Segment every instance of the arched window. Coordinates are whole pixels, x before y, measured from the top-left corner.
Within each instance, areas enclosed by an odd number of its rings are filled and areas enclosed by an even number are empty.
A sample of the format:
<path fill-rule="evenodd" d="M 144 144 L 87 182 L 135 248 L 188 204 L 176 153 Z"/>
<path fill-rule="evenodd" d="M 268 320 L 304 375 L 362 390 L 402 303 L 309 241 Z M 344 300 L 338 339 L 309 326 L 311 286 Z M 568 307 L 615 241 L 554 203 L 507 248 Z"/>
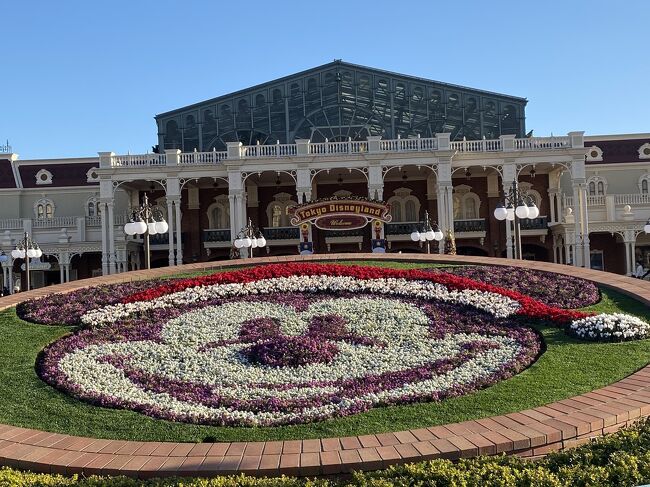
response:
<path fill-rule="evenodd" d="M 388 199 L 387 203 L 391 206 L 391 214 L 393 222 L 415 222 L 419 221 L 420 202 L 415 196 L 411 195 L 412 190 L 407 188 L 399 188 L 394 191 L 394 196 Z"/>
<path fill-rule="evenodd" d="M 87 200 L 86 207 L 86 216 L 91 217 L 100 216 L 100 205 L 96 197 L 92 197 Z"/>
<path fill-rule="evenodd" d="M 408 199 L 410 200 L 405 201 L 404 208 L 405 206 L 405 217 L 407 221 L 415 221 L 418 219 L 416 213 L 416 207 L 415 203 L 412 199 Z"/>
<path fill-rule="evenodd" d="M 650 173 L 645 173 L 647 174 L 644 174 L 639 178 L 638 183 L 639 190 L 641 194 L 649 194 L 649 190 L 648 189 L 649 187 Z"/>
<path fill-rule="evenodd" d="M 209 223 L 209 229 L 226 229 L 230 228 L 230 209 L 228 196 L 224 195 L 219 195 L 214 198 L 214 202 L 208 207 L 207 212 Z"/>
<path fill-rule="evenodd" d="M 282 212 L 282 208 L 281 205 L 276 203 L 272 205 L 271 216 L 272 214 L 271 226 L 274 227 L 280 227 L 281 223 Z"/>
<path fill-rule="evenodd" d="M 587 183 L 588 196 L 603 196 L 607 194 L 607 180 L 601 176 L 595 175 L 588 178 Z"/>
<path fill-rule="evenodd" d="M 45 198 L 40 198 L 34 205 L 34 209 L 35 215 L 37 219 L 49 219 L 53 218 L 55 210 L 55 206 L 52 200 Z"/>
<path fill-rule="evenodd" d="M 53 180 L 53 176 L 51 172 L 45 169 L 42 169 L 37 172 L 36 177 L 36 184 L 39 185 L 47 185 L 52 184 Z"/>
<path fill-rule="evenodd" d="M 479 210 L 481 202 L 479 195 L 473 192 L 470 186 L 464 184 L 454 187 L 453 203 L 454 205 L 454 219 L 461 220 L 466 220 L 477 219 L 480 217 Z"/>
<path fill-rule="evenodd" d="M 392 221 L 395 222 L 399 222 L 403 221 L 402 218 L 402 211 L 401 213 L 402 206 L 399 202 L 395 201 L 393 201 L 389 204 L 391 204 L 391 211 Z"/>
<path fill-rule="evenodd" d="M 256 94 L 255 102 L 256 108 L 259 108 L 264 106 L 265 102 L 265 98 L 263 94 L 258 94 L 257 96 Z"/>
<path fill-rule="evenodd" d="M 291 200 L 291 195 L 287 193 L 279 193 L 274 196 L 274 200 L 267 206 L 267 212 L 268 226 L 275 227 L 285 227 L 290 225 L 290 208 L 297 205 L 296 201 Z"/>

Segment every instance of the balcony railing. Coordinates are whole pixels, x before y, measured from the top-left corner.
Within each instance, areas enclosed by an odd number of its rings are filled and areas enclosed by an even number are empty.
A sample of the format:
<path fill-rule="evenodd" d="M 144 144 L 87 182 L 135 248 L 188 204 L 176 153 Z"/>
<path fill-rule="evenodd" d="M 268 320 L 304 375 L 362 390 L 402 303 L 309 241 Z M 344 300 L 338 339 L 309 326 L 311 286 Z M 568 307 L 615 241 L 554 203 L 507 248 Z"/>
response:
<path fill-rule="evenodd" d="M 520 225 L 520 230 L 546 230 L 548 227 L 548 220 L 547 216 L 541 216 L 534 219 L 519 219 Z"/>
<path fill-rule="evenodd" d="M 37 219 L 33 220 L 32 226 L 35 228 L 55 228 L 72 227 L 76 226 L 77 222 L 77 217 L 63 216 L 48 218 Z"/>
<path fill-rule="evenodd" d="M 0 220 L 0 230 L 21 229 L 23 228 L 23 220 L 21 219 L 2 219 L 4 220 Z"/>
<path fill-rule="evenodd" d="M 366 231 L 365 227 L 363 228 L 339 231 L 337 230 L 325 230 L 324 233 L 326 238 L 339 237 L 357 237 L 366 235 Z"/>
<path fill-rule="evenodd" d="M 454 220 L 454 233 L 467 232 L 486 232 L 486 223 L 485 219 L 468 219 L 466 220 Z"/>
<path fill-rule="evenodd" d="M 111 164 L 113 167 L 132 166 L 138 167 L 143 166 L 160 166 L 166 164 L 166 154 L 145 154 L 143 155 L 121 155 L 113 156 L 111 160 Z"/>
<path fill-rule="evenodd" d="M 231 242 L 231 233 L 230 229 L 207 229 L 203 231 L 203 242 Z"/>
<path fill-rule="evenodd" d="M 139 167 L 167 165 L 195 165 L 218 164 L 227 159 L 258 159 L 281 158 L 300 156 L 320 156 L 371 153 L 427 152 L 439 150 L 449 150 L 468 153 L 511 151 L 531 151 L 556 150 L 584 146 L 577 141 L 582 139 L 577 137 L 575 142 L 579 144 L 574 146 L 571 136 L 553 137 L 535 137 L 515 139 L 510 136 L 503 136 L 499 139 L 467 140 L 449 142 L 448 134 L 440 134 L 436 137 L 357 141 L 350 140 L 346 141 L 311 143 L 302 142 L 291 144 L 280 144 L 240 146 L 229 147 L 227 151 L 195 152 L 180 153 L 177 160 L 175 154 L 171 156 L 164 154 L 122 155 L 111 156 L 112 167 L 133 166 Z"/>
<path fill-rule="evenodd" d="M 615 195 L 615 204 L 619 205 L 623 205 L 627 204 L 632 205 L 637 205 L 650 204 L 650 194 L 642 194 L 619 194 Z"/>
<path fill-rule="evenodd" d="M 297 240 L 300 236 L 300 232 L 298 227 L 270 227 L 262 229 L 263 236 L 268 240 Z"/>
<path fill-rule="evenodd" d="M 410 234 L 414 231 L 420 228 L 420 222 L 398 222 L 396 223 L 389 223 L 385 224 L 385 235 L 405 235 Z"/>

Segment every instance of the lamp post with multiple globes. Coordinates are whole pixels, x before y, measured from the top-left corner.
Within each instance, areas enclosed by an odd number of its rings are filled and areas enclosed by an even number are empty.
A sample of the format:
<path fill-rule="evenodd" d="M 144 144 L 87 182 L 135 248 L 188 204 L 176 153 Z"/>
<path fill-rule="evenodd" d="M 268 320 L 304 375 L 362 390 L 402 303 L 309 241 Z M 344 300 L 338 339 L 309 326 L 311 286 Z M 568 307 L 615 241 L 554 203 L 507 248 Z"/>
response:
<path fill-rule="evenodd" d="M 24 232 L 23 239 L 17 243 L 15 249 L 10 253 L 13 259 L 25 259 L 26 285 L 25 291 L 30 291 L 30 258 L 40 258 L 43 253 L 36 242 L 31 239 L 28 232 Z"/>
<path fill-rule="evenodd" d="M 234 241 L 234 246 L 238 249 L 246 248 L 246 249 L 250 248 L 250 253 L 249 257 L 253 257 L 253 248 L 262 248 L 266 246 L 266 240 L 259 229 L 253 226 L 251 219 L 249 217 L 247 226 L 241 229 Z"/>
<path fill-rule="evenodd" d="M 494 215 L 496 219 L 501 221 L 506 220 L 508 226 L 512 221 L 514 224 L 515 254 L 515 259 L 523 259 L 522 252 L 520 221 L 522 219 L 536 219 L 539 215 L 539 210 L 532 197 L 519 190 L 516 180 L 514 180 L 509 191 L 504 197 L 504 202 L 498 204 L 494 211 Z"/>
<path fill-rule="evenodd" d="M 164 218 L 162 210 L 156 205 L 151 205 L 148 200 L 146 193 L 144 194 L 143 202 L 139 207 L 130 209 L 130 221 L 124 225 L 124 231 L 127 235 L 132 236 L 136 234 L 140 235 L 144 235 L 144 249 L 146 265 L 147 270 L 151 268 L 150 255 L 150 248 L 149 235 L 166 234 L 169 228 L 167 223 Z"/>
<path fill-rule="evenodd" d="M 434 240 L 436 241 L 440 241 L 445 237 L 435 221 L 432 225 L 429 216 L 428 211 L 425 211 L 424 218 L 418 225 L 415 230 L 411 234 L 411 240 L 415 242 L 419 241 L 427 243 L 427 253 L 430 254 L 430 242 Z"/>

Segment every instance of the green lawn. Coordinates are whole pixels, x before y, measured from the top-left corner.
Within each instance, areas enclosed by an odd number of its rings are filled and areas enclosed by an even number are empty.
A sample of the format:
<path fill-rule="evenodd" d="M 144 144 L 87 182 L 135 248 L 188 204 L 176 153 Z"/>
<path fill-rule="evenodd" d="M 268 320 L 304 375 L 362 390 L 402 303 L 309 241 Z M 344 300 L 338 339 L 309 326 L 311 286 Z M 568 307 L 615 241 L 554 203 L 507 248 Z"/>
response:
<path fill-rule="evenodd" d="M 14 310 L 0 312 L 0 423 L 79 435 L 118 439 L 158 441 L 247 441 L 310 438 L 366 434 L 429 426 L 511 412 L 541 405 L 595 389 L 620 379 L 647 364 L 650 354 L 650 340 L 612 344 L 597 344 L 581 342 L 568 337 L 559 329 L 534 325 L 544 336 L 548 349 L 537 362 L 521 374 L 474 394 L 437 403 L 424 403 L 375 409 L 358 415 L 306 425 L 270 428 L 240 428 L 199 426 L 152 419 L 138 413 L 96 407 L 76 400 L 48 386 L 39 380 L 34 370 L 34 363 L 38 353 L 46 344 L 72 331 L 73 327 L 55 327 L 30 324 L 18 319 Z M 587 309 L 608 312 L 622 311 L 650 320 L 650 313 L 644 305 L 620 294 L 605 289 L 602 302 Z M 379 264 L 406 267 L 432 267 L 425 264 L 399 264 L 382 262 Z"/>

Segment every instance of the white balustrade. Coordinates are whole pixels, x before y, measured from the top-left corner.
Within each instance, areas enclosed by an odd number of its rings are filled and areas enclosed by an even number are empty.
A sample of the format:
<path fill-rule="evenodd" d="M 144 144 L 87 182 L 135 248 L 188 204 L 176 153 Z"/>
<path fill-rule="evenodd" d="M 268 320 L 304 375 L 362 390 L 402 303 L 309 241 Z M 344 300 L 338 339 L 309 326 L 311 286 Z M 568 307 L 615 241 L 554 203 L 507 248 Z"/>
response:
<path fill-rule="evenodd" d="M 493 139 L 489 140 L 485 139 L 479 140 L 466 140 L 450 142 L 450 149 L 460 152 L 492 152 L 501 150 L 501 141 L 498 139 Z"/>
<path fill-rule="evenodd" d="M 307 144 L 307 154 L 317 156 L 335 154 L 356 154 L 368 152 L 368 141 L 330 141 Z M 436 138 L 416 138 L 379 140 L 379 152 L 411 152 L 434 151 L 438 149 Z M 259 144 L 241 147 L 240 158 L 280 158 L 298 156 L 298 144 L 277 144 L 266 145 Z M 571 139 L 567 136 L 559 137 L 535 137 L 519 139 L 514 139 L 514 149 L 521 151 L 532 151 L 562 149 L 571 147 Z M 166 165 L 166 154 L 145 154 L 143 155 L 120 155 L 112 157 L 112 167 L 134 167 L 159 166 Z M 473 153 L 484 152 L 495 152 L 503 150 L 502 141 L 498 139 L 464 140 L 450 142 L 450 150 Z M 214 150 L 209 152 L 189 152 L 181 153 L 179 157 L 179 165 L 214 165 L 219 164 L 229 157 L 227 151 L 218 151 Z"/>
<path fill-rule="evenodd" d="M 88 226 L 100 226 L 101 224 L 101 218 L 100 214 L 95 216 L 88 216 L 85 218 L 87 227 Z"/>
<path fill-rule="evenodd" d="M 635 194 L 619 194 L 615 195 L 615 204 L 620 205 L 627 205 L 625 204 L 634 205 L 645 205 L 650 204 L 650 194 L 643 194 L 637 193 Z"/>
<path fill-rule="evenodd" d="M 587 198 L 587 205 L 590 206 L 604 206 L 605 204 L 605 196 L 603 195 L 588 195 Z"/>
<path fill-rule="evenodd" d="M 1 220 L 0 221 L 0 230 L 21 229 L 23 228 L 23 220 L 21 219 L 3 219 Z"/>
<path fill-rule="evenodd" d="M 166 154 L 142 154 L 140 155 L 120 155 L 112 156 L 111 161 L 112 167 L 129 167 L 152 166 L 166 165 Z"/>
<path fill-rule="evenodd" d="M 535 137 L 519 139 L 515 139 L 515 150 L 544 150 L 566 148 L 571 147 L 571 138 L 567 136 L 553 137 Z"/>
<path fill-rule="evenodd" d="M 33 228 L 55 228 L 72 227 L 76 226 L 77 222 L 77 217 L 73 216 L 57 216 L 59 217 L 45 218 L 37 219 L 33 220 Z"/>
<path fill-rule="evenodd" d="M 198 152 L 180 153 L 179 165 L 204 165 L 219 164 L 223 160 L 227 158 L 227 151 L 218 151 L 205 152 Z"/>

